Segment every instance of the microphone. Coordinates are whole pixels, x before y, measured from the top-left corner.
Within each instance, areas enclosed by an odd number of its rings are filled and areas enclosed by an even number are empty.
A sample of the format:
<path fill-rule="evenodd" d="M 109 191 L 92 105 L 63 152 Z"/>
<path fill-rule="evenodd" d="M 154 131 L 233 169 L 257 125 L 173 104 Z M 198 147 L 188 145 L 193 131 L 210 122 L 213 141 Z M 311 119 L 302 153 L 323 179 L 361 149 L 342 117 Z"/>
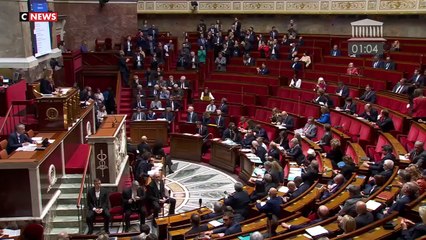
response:
<path fill-rule="evenodd" d="M 169 188 L 168 193 L 169 199 L 171 196 L 171 190 Z"/>
<path fill-rule="evenodd" d="M 201 210 L 202 202 L 202 198 L 200 198 L 199 201 L 199 207 Z"/>

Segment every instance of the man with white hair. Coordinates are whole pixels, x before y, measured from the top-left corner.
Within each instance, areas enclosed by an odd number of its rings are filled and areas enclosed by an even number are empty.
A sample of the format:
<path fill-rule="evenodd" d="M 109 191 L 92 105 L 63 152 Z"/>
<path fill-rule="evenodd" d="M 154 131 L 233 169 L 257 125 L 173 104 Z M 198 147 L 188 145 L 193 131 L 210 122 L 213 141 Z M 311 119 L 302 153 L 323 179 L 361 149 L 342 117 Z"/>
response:
<path fill-rule="evenodd" d="M 186 76 L 181 76 L 180 79 L 179 87 L 182 89 L 189 89 L 189 84 L 187 80 L 186 82 Z"/>
<path fill-rule="evenodd" d="M 257 140 L 253 140 L 255 141 L 252 141 L 252 153 L 253 153 L 258 157 L 259 157 L 263 164 L 266 160 L 266 157 L 267 151 L 262 145 L 261 146 Z"/>
<path fill-rule="evenodd" d="M 195 123 L 199 120 L 198 119 L 197 113 L 194 112 L 194 108 L 193 106 L 189 106 L 187 112 L 187 122 L 190 123 Z"/>
<path fill-rule="evenodd" d="M 27 145 L 31 143 L 35 143 L 35 142 L 31 140 L 25 132 L 25 125 L 23 124 L 19 124 L 15 126 L 15 132 L 14 132 L 9 135 L 7 149 L 7 153 L 9 154 L 11 153 L 20 147 L 26 146 Z"/>
<path fill-rule="evenodd" d="M 250 240 L 263 240 L 264 238 L 262 234 L 258 231 L 254 232 L 250 235 Z"/>
<path fill-rule="evenodd" d="M 408 153 L 406 157 L 409 158 L 410 161 L 415 164 L 419 167 L 421 168 L 425 168 L 426 160 L 426 151 L 424 148 L 424 143 L 420 141 L 416 141 L 413 149 L 410 153 Z"/>
<path fill-rule="evenodd" d="M 378 174 L 381 175 L 386 179 L 388 179 L 392 176 L 393 172 L 394 165 L 394 161 L 393 161 L 389 159 L 388 159 L 384 161 L 383 166 L 383 167 L 384 170 Z"/>

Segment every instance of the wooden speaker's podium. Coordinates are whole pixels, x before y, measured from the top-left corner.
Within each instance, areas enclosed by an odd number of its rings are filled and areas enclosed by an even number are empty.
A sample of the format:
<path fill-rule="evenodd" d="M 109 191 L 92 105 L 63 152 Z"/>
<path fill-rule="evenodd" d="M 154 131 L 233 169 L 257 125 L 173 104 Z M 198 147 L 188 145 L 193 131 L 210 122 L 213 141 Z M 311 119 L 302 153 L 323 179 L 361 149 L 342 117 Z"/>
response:
<path fill-rule="evenodd" d="M 203 138 L 202 136 L 184 133 L 172 133 L 170 143 L 170 154 L 173 159 L 181 159 L 199 162 L 201 161 L 202 152 Z"/>
<path fill-rule="evenodd" d="M 128 158 L 127 154 L 126 121 L 126 115 L 108 115 L 104 118 L 103 122 L 95 134 L 87 136 L 88 142 L 92 147 L 93 151 L 90 160 L 90 164 L 92 179 L 99 178 L 105 186 L 110 187 L 117 187 L 122 179 L 123 173 L 127 170 L 126 165 Z"/>
<path fill-rule="evenodd" d="M 42 94 L 35 91 L 38 114 L 39 126 L 39 130 L 60 131 L 68 130 L 79 117 L 80 107 L 79 90 L 75 88 L 62 88 L 58 94 Z"/>
<path fill-rule="evenodd" d="M 165 120 L 149 120 L 145 121 L 130 121 L 130 136 L 133 143 L 139 143 L 142 136 L 146 136 L 148 139 L 148 143 L 152 145 L 156 142 L 161 142 L 165 145 L 168 145 L 168 122 Z"/>

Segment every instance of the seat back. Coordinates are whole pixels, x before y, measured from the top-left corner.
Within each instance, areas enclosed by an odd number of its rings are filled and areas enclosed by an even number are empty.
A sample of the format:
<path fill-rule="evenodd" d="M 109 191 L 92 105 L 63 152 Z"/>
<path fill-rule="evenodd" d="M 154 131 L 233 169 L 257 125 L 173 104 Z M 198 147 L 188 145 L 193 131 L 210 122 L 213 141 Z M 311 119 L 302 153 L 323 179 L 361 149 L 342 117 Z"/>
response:
<path fill-rule="evenodd" d="M 109 195 L 109 199 L 111 208 L 113 207 L 122 206 L 123 202 L 122 204 L 122 193 L 120 192 L 114 192 Z"/>
<path fill-rule="evenodd" d="M 5 150 L 1 150 L 0 153 L 0 159 L 7 159 L 8 158 L 8 154 L 6 150 L 4 149 Z"/>
<path fill-rule="evenodd" d="M 3 150 L 7 148 L 8 143 L 9 142 L 5 139 L 1 141 L 0 144 L 0 150 Z"/>
<path fill-rule="evenodd" d="M 44 238 L 44 229 L 42 225 L 38 224 L 29 224 L 24 228 L 23 233 L 23 237 L 24 239 L 39 240 L 43 240 Z"/>

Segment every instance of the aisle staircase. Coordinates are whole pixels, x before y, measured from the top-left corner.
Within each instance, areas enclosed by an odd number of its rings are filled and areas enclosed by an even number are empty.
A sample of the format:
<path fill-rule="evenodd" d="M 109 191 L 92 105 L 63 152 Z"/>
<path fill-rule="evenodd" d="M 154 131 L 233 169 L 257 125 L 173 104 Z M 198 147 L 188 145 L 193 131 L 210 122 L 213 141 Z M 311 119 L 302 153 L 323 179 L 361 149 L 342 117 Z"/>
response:
<path fill-rule="evenodd" d="M 70 234 L 74 234 L 79 233 L 79 229 L 80 223 L 78 218 L 77 201 L 83 174 L 68 174 L 62 178 L 62 183 L 60 187 L 61 193 L 57 201 L 57 205 L 55 210 L 53 210 L 53 221 L 49 224 L 51 224 L 51 229 L 46 235 L 46 239 L 56 240 L 59 233 L 64 232 Z M 84 225 L 85 219 L 80 219 L 81 223 Z M 81 202 L 86 202 L 84 195 Z"/>
<path fill-rule="evenodd" d="M 127 115 L 126 122 L 126 135 L 129 136 L 130 136 L 130 122 L 132 115 L 133 111 L 132 106 L 132 90 L 133 89 L 129 88 L 122 87 L 120 93 L 120 103 L 119 101 L 120 106 L 118 114 L 125 114 Z"/>

